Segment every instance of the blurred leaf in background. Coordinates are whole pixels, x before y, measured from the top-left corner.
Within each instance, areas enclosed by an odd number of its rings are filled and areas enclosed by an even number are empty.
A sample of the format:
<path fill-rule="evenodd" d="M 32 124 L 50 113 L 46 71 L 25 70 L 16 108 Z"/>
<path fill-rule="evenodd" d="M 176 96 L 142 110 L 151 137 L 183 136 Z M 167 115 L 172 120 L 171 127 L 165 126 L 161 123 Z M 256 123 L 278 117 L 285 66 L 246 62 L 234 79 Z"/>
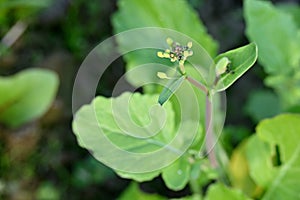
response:
<path fill-rule="evenodd" d="M 8 126 L 13 127 L 21 126 L 22 124 L 27 123 L 37 118 L 42 116 L 48 109 L 51 105 L 56 95 L 57 90 L 59 82 L 58 78 L 56 74 L 48 70 L 40 69 L 29 69 L 21 72 L 13 76 L 5 77 L 0 77 L 0 94 L 2 94 L 0 97 L 0 122 Z"/>
<path fill-rule="evenodd" d="M 243 139 L 248 137 L 251 135 L 251 131 L 246 127 L 239 125 L 241 126 L 235 125 L 237 126 L 230 125 L 228 125 L 224 127 L 220 140 L 220 141 L 222 144 L 228 155 L 231 155 L 233 151 L 237 146 L 237 145 L 243 141 Z"/>
<path fill-rule="evenodd" d="M 278 114 L 281 113 L 282 110 L 279 98 L 278 97 L 274 92 L 267 90 L 254 90 L 250 95 L 244 108 L 247 115 L 249 115 L 254 122 L 257 123 L 261 120 L 266 118 L 273 117 Z"/>
<path fill-rule="evenodd" d="M 239 190 L 233 189 L 226 186 L 221 183 L 216 183 L 218 184 L 211 185 L 208 190 L 206 197 L 205 196 L 204 200 L 251 200 Z"/>
<path fill-rule="evenodd" d="M 36 199 L 39 200 L 47 200 L 45 199 L 52 200 L 57 200 L 61 199 L 60 196 L 60 194 L 57 189 L 52 183 L 46 182 L 42 184 L 41 184 L 37 190 L 36 195 Z"/>
<path fill-rule="evenodd" d="M 299 15 L 297 11 L 299 11 L 299 5 L 295 5 L 286 7 L 275 7 L 271 2 L 255 0 L 245 0 L 244 7 L 244 14 L 246 21 L 246 33 L 249 39 L 258 45 L 259 61 L 268 75 L 265 80 L 265 84 L 275 89 L 276 93 L 279 95 L 283 109 L 287 109 L 300 103 L 300 38 Z M 292 12 L 287 12 L 288 10 Z"/>
<path fill-rule="evenodd" d="M 168 199 L 160 196 L 156 194 L 149 194 L 142 192 L 137 183 L 131 183 L 126 190 L 122 193 L 118 199 L 119 200 L 133 200 L 131 199 L 140 200 L 163 200 Z"/>
<path fill-rule="evenodd" d="M 264 200 L 282 200 L 280 199 L 292 200 L 299 199 L 299 182 L 300 176 L 299 172 L 300 168 L 300 147 L 298 144 L 300 137 L 300 114 L 282 114 L 273 118 L 264 120 L 260 122 L 256 129 L 257 137 L 249 140 L 247 156 L 248 156 L 250 175 L 256 183 L 265 189 L 265 192 L 262 198 Z"/>
<path fill-rule="evenodd" d="M 103 183 L 108 179 L 114 177 L 115 177 L 115 175 L 111 169 L 99 162 L 95 159 L 93 157 L 89 157 L 76 164 L 73 174 L 72 179 L 72 181 L 75 186 L 80 188 L 85 187 L 89 185 L 97 183 L 98 184 Z"/>
<path fill-rule="evenodd" d="M 231 183 L 234 188 L 241 190 L 246 194 L 251 197 L 255 197 L 255 196 L 260 194 L 261 192 L 257 188 L 257 186 L 250 176 L 249 168 L 249 164 L 246 155 L 247 140 L 242 142 L 233 150 L 228 167 L 228 175 Z"/>

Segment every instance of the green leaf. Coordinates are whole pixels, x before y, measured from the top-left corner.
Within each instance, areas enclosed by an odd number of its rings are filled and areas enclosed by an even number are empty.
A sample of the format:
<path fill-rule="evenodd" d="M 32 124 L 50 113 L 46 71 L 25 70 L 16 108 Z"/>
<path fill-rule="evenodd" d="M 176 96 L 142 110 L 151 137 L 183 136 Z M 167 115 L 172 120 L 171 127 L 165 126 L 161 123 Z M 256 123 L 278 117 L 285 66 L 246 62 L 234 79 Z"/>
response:
<path fill-rule="evenodd" d="M 230 63 L 229 70 L 231 71 L 223 73 L 219 79 L 215 88 L 216 91 L 221 91 L 225 90 L 230 86 L 250 68 L 255 62 L 257 58 L 257 47 L 255 43 L 251 43 L 247 45 L 218 55 L 215 59 L 215 63 L 216 63 L 223 58 L 226 57 L 229 59 Z"/>
<path fill-rule="evenodd" d="M 6 94 L 0 96 L 0 122 L 8 126 L 13 127 L 17 127 L 25 123 L 27 123 L 42 116 L 48 109 L 52 102 L 55 97 L 59 82 L 56 74 L 48 70 L 38 69 L 29 69 L 21 72 L 15 75 L 7 77 L 0 77 L 0 94 Z"/>
<path fill-rule="evenodd" d="M 239 144 L 233 151 L 230 159 L 229 168 L 228 167 L 230 181 L 233 187 L 241 190 L 246 194 L 249 196 L 259 196 L 261 192 L 261 191 L 257 190 L 257 187 L 250 175 L 249 168 L 249 164 L 247 160 L 247 156 L 246 152 L 247 148 L 247 141 L 244 141 Z"/>
<path fill-rule="evenodd" d="M 267 86 L 273 87 L 280 98 L 282 106 L 282 107 L 286 109 L 293 106 L 297 106 L 299 104 L 300 100 L 300 71 L 298 70 L 288 75 L 281 74 L 268 76 L 264 81 Z"/>
<path fill-rule="evenodd" d="M 255 182 L 258 185 L 266 188 L 270 184 L 273 179 L 275 175 L 275 170 L 276 170 L 273 165 L 271 158 L 273 152 L 269 144 L 264 141 L 260 140 L 257 135 L 253 135 L 247 140 L 246 149 L 246 155 L 249 167 L 249 172 L 251 177 Z"/>
<path fill-rule="evenodd" d="M 161 64 L 165 66 L 170 66 L 175 65 L 168 59 L 164 59 L 157 57 L 157 51 L 165 50 L 167 47 L 166 39 L 170 37 L 175 41 L 184 44 L 192 40 L 194 45 L 192 49 L 195 55 L 188 58 L 198 65 L 206 68 L 210 67 L 213 62 L 209 55 L 215 56 L 217 51 L 217 43 L 207 34 L 206 29 L 198 17 L 196 13 L 189 5 L 186 1 L 178 0 L 165 0 L 167 1 L 151 0 L 140 1 L 138 0 L 121 0 L 118 2 L 119 10 L 113 17 L 113 24 L 115 33 L 120 33 L 124 31 L 131 30 L 130 34 L 124 35 L 116 35 L 118 44 L 123 51 L 130 50 L 132 51 L 123 56 L 127 64 L 126 67 L 127 71 L 149 63 Z M 148 67 L 138 73 L 129 73 L 125 75 L 127 79 L 133 86 L 140 87 L 143 83 L 158 82 L 156 75 L 157 71 L 162 71 L 161 66 L 157 69 Z M 150 93 L 159 92 L 157 85 L 147 85 L 143 85 L 144 92 Z M 181 16 L 179 21 L 177 16 Z M 140 28 L 133 31 L 134 28 Z M 157 28 L 165 28 L 159 30 Z M 151 29 L 148 27 L 154 27 Z"/>
<path fill-rule="evenodd" d="M 155 171 L 146 173 L 131 173 L 119 171 L 116 171 L 117 174 L 121 177 L 127 179 L 131 179 L 136 181 L 139 182 L 151 181 L 154 178 L 158 176 L 161 172 L 161 170 L 157 170 L 159 171 Z"/>
<path fill-rule="evenodd" d="M 298 29 L 300 28 L 300 6 L 296 4 L 288 3 L 281 3 L 283 4 L 279 4 L 278 7 L 281 10 L 287 13 L 287 14 L 292 16 L 294 21 L 297 25 Z"/>
<path fill-rule="evenodd" d="M 281 108 L 280 100 L 279 99 L 277 95 L 276 95 L 272 92 L 268 90 L 255 90 L 255 91 L 251 93 L 246 104 L 245 108 L 245 112 L 252 118 L 254 122 L 258 122 L 263 119 L 270 117 L 272 117 L 280 113 L 282 109 Z"/>
<path fill-rule="evenodd" d="M 187 196 L 179 198 L 174 199 L 173 197 L 172 200 L 203 200 L 203 199 L 202 195 L 198 194 L 194 194 L 191 196 Z"/>
<path fill-rule="evenodd" d="M 61 195 L 58 187 L 52 183 L 50 182 L 42 182 L 37 189 L 35 196 L 35 199 L 40 200 L 46 199 L 57 200 L 61 199 Z"/>
<path fill-rule="evenodd" d="M 239 190 L 232 189 L 227 187 L 220 183 L 218 183 L 209 187 L 208 192 L 205 198 L 205 200 L 249 200 L 251 199 L 247 197 Z"/>
<path fill-rule="evenodd" d="M 160 95 L 158 99 L 158 103 L 161 105 L 163 105 L 176 91 L 181 85 L 185 79 L 185 76 L 181 76 L 180 78 L 176 79 L 172 79 L 168 82 L 163 90 Z"/>
<path fill-rule="evenodd" d="M 175 130 L 175 116 L 172 108 L 172 104 L 167 104 L 163 107 L 155 103 L 159 95 L 142 95 L 138 93 L 130 93 L 126 92 L 120 96 L 115 98 L 96 97 L 94 101 L 89 105 L 83 106 L 76 114 L 73 124 L 73 130 L 77 137 L 78 143 L 83 147 L 88 149 L 95 158 L 112 168 L 122 177 L 129 178 L 139 181 L 145 181 L 150 180 L 157 176 L 162 172 L 172 169 L 177 171 L 182 170 L 185 176 L 188 172 L 174 161 L 181 157 L 184 153 L 183 147 L 191 145 L 194 137 L 192 133 L 196 126 L 200 128 L 197 121 L 182 121 L 179 130 Z M 200 131 L 198 131 L 199 137 L 203 137 Z M 185 179 L 179 186 L 186 183 Z"/>
<path fill-rule="evenodd" d="M 278 144 L 281 165 L 277 167 L 277 170 L 274 174 L 272 182 L 269 184 L 266 192 L 262 199 L 265 200 L 275 200 L 279 199 L 292 200 L 300 198 L 299 194 L 299 190 L 300 184 L 299 185 L 300 173 L 299 175 L 300 167 L 300 148 L 299 144 L 300 136 L 300 115 L 294 114 L 283 114 L 276 117 L 269 119 L 264 120 L 258 125 L 257 130 L 258 137 L 269 144 L 272 149 Z M 262 168 L 264 165 L 261 165 Z"/>
<path fill-rule="evenodd" d="M 139 189 L 138 184 L 134 183 L 131 183 L 121 195 L 118 199 L 119 200 L 153 200 L 163 200 L 167 199 L 163 197 L 156 194 L 148 194 L 143 192 Z"/>
<path fill-rule="evenodd" d="M 273 6 L 270 2 L 254 0 L 245 0 L 244 13 L 247 27 L 246 32 L 249 39 L 257 44 L 259 51 L 259 61 L 263 66 L 266 72 L 272 74 L 290 73 L 293 68 L 298 68 L 300 57 L 300 37 L 299 30 L 291 15 Z"/>
<path fill-rule="evenodd" d="M 98 97 L 89 105 L 82 107 L 78 112 L 73 123 L 74 131 L 80 144 L 84 147 L 92 151 L 94 156 L 100 161 L 104 159 L 112 160 L 114 164 L 115 169 L 122 171 L 140 173 L 150 172 L 149 170 L 155 166 L 166 165 L 168 159 L 164 156 L 175 156 L 175 158 L 179 156 L 177 147 L 169 145 L 165 147 L 174 137 L 176 133 L 174 125 L 174 113 L 171 104 L 166 104 L 163 108 L 156 103 L 158 95 L 142 95 L 138 93 L 129 93 L 127 92 L 116 98 L 110 98 Z M 162 147 L 166 148 L 166 155 L 159 151 Z M 152 151 L 157 151 L 152 156 L 159 154 L 159 158 L 150 156 Z M 135 157 L 137 153 L 146 157 Z M 182 138 L 181 146 L 186 139 Z M 186 133 L 183 136 L 187 138 L 189 137 Z M 128 156 L 127 152 L 132 152 Z M 139 165 L 140 161 L 144 165 Z M 190 126 L 187 123 L 187 128 Z M 126 152 L 120 150 L 125 150 Z"/>
<path fill-rule="evenodd" d="M 168 188 L 169 188 L 176 191 L 180 190 L 184 188 L 188 182 L 190 177 L 191 164 L 188 161 L 186 157 L 181 157 L 169 166 L 164 169 L 162 173 L 162 177 Z"/>

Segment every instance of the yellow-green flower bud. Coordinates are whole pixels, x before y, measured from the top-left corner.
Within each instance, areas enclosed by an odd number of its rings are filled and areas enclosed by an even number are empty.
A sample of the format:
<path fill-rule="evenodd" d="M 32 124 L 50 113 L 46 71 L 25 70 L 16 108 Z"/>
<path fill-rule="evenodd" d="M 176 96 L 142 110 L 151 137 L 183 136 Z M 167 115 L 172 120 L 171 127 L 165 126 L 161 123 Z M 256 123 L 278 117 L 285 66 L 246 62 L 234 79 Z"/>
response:
<path fill-rule="evenodd" d="M 215 70 L 216 70 L 216 76 L 218 77 L 223 74 L 227 71 L 227 68 L 230 63 L 230 60 L 226 57 L 221 58 L 218 62 L 217 62 Z"/>

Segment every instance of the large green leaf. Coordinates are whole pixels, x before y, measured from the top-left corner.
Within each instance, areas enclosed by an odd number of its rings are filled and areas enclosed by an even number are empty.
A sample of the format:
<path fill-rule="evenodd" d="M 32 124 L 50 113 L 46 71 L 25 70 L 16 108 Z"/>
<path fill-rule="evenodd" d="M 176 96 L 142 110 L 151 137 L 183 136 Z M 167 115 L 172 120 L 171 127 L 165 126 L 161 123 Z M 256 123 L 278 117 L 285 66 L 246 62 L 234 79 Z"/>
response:
<path fill-rule="evenodd" d="M 173 190 L 180 190 L 184 188 L 188 182 L 190 177 L 191 163 L 189 163 L 187 157 L 183 156 L 177 160 L 171 165 L 165 168 L 162 173 L 162 177 L 167 186 Z"/>
<path fill-rule="evenodd" d="M 256 42 L 259 50 L 259 60 L 267 73 L 274 74 L 287 73 L 291 72 L 291 69 L 298 67 L 300 58 L 300 36 L 298 27 L 290 14 L 274 7 L 270 2 L 254 0 L 245 0 L 244 10 L 247 28 L 246 33 L 250 40 Z"/>
<path fill-rule="evenodd" d="M 45 113 L 51 104 L 56 94 L 58 86 L 58 78 L 56 74 L 48 70 L 38 69 L 28 69 L 30 70 L 25 70 L 15 75 L 6 77 L 0 77 L 0 122 L 8 126 L 15 127 L 19 126 L 23 124 L 31 121 L 39 117 Z"/>
<path fill-rule="evenodd" d="M 99 126 L 104 130 L 108 139 L 118 146 L 120 148 L 137 153 L 144 153 L 158 150 L 165 145 L 173 138 L 175 133 L 174 124 L 174 113 L 170 104 L 163 108 L 156 104 L 157 100 L 153 102 L 153 97 L 157 97 L 157 95 L 143 95 L 139 93 L 134 93 L 134 94 L 127 92 L 116 98 L 112 98 L 108 99 L 104 97 L 97 97 L 94 101 L 94 107 Z"/>
<path fill-rule="evenodd" d="M 249 200 L 251 199 L 247 197 L 239 190 L 237 190 L 231 189 L 227 187 L 220 183 L 218 183 L 209 187 L 208 192 L 205 198 L 205 200 Z"/>
<path fill-rule="evenodd" d="M 171 104 L 166 104 L 162 108 L 157 102 L 158 95 L 142 95 L 138 93 L 129 93 L 127 92 L 116 98 L 110 98 L 98 97 L 89 105 L 83 106 L 76 114 L 73 124 L 73 129 L 81 146 L 88 149 L 96 159 L 116 170 L 119 175 L 125 178 L 131 178 L 138 181 L 150 180 L 159 174 L 167 166 L 173 165 L 172 163 L 184 153 L 182 147 L 191 145 L 194 136 L 192 132 L 198 126 L 198 122 L 186 121 L 182 122 L 180 130 L 175 130 L 175 117 Z M 178 166 L 179 171 L 182 167 Z"/>
<path fill-rule="evenodd" d="M 294 114 L 283 114 L 273 118 L 264 120 L 258 125 L 257 129 L 257 133 L 260 138 L 269 144 L 271 148 L 275 148 L 275 145 L 278 145 L 279 149 L 280 160 L 281 164 L 277 168 L 274 174 L 272 181 L 268 186 L 265 195 L 263 196 L 263 200 L 275 200 L 280 199 L 291 200 L 300 199 L 299 193 L 300 183 L 299 184 L 300 174 L 300 147 L 298 142 L 300 139 L 300 115 Z M 260 167 L 266 167 L 263 163 Z M 267 162 L 262 160 L 262 163 Z M 271 158 L 269 158 L 269 163 Z"/>
<path fill-rule="evenodd" d="M 216 63 L 223 58 L 226 57 L 229 59 L 230 63 L 228 67 L 228 72 L 223 73 L 219 79 L 215 88 L 215 90 L 220 91 L 222 91 L 226 89 L 231 85 L 249 69 L 255 62 L 257 58 L 257 47 L 255 43 L 252 43 L 247 45 L 221 54 L 216 57 L 215 60 Z"/>

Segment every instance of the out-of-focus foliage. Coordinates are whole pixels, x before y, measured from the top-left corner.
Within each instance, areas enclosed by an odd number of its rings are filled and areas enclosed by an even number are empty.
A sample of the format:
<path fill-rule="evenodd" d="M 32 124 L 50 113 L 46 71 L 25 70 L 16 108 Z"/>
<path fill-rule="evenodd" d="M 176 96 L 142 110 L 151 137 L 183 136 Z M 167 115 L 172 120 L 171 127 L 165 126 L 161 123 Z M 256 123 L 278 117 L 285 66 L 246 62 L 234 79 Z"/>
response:
<path fill-rule="evenodd" d="M 231 159 L 230 172 L 233 185 L 241 189 L 249 195 L 258 199 L 268 200 L 271 199 L 282 199 L 293 200 L 299 198 L 298 187 L 299 189 L 298 175 L 300 158 L 299 157 L 299 149 L 297 143 L 299 139 L 300 127 L 300 118 L 299 114 L 282 114 L 275 117 L 261 121 L 256 128 L 256 134 L 252 136 L 237 149 L 235 151 Z"/>
<path fill-rule="evenodd" d="M 259 138 L 254 138 L 249 141 L 247 152 L 247 156 L 249 163 L 249 167 L 250 175 L 257 184 L 266 190 L 262 198 L 264 200 L 276 200 L 282 199 L 293 200 L 299 198 L 299 191 L 298 193 L 299 183 L 300 149 L 298 144 L 300 129 L 300 114 L 282 114 L 270 119 L 267 119 L 260 122 L 256 129 L 257 137 Z"/>
<path fill-rule="evenodd" d="M 72 181 L 75 187 L 82 188 L 92 184 L 106 182 L 104 181 L 115 176 L 112 170 L 103 165 L 91 156 L 80 162 L 75 166 L 74 172 L 72 177 Z"/>
<path fill-rule="evenodd" d="M 272 117 L 278 114 L 282 111 L 281 105 L 278 96 L 271 91 L 267 90 L 256 90 L 250 94 L 249 98 L 246 105 L 245 106 L 245 112 L 251 117 L 254 122 L 258 122 L 263 119 L 270 117 Z"/>
<path fill-rule="evenodd" d="M 249 171 L 249 165 L 247 161 L 246 154 L 246 142 L 241 142 L 233 151 L 231 155 L 230 161 L 228 167 L 229 178 L 233 187 L 243 191 L 245 194 L 251 197 L 255 197 L 260 194 L 260 192 L 257 187 L 256 185 L 250 176 Z"/>
<path fill-rule="evenodd" d="M 299 6 L 296 5 L 278 8 L 271 4 L 270 2 L 254 0 L 245 0 L 244 13 L 246 21 L 246 32 L 249 39 L 258 45 L 259 61 L 268 75 L 265 80 L 265 84 L 275 89 L 281 100 L 282 107 L 286 109 L 299 104 L 300 100 L 300 42 L 299 11 Z"/>
<path fill-rule="evenodd" d="M 36 193 L 36 199 L 38 200 L 49 199 L 54 200 L 58 200 L 60 199 L 60 195 L 56 188 L 50 183 L 45 183 L 40 186 L 39 187 Z"/>
<path fill-rule="evenodd" d="M 232 189 L 227 187 L 226 186 L 219 183 L 217 184 L 215 184 L 209 187 L 208 192 L 204 200 L 250 200 L 250 198 L 246 197 L 241 191 Z"/>
<path fill-rule="evenodd" d="M 35 69 L 31 69 L 29 70 L 25 70 L 13 76 L 5 77 L 0 77 L 0 94 L 4 94 L 0 96 L 0 122 L 8 126 L 16 127 L 29 122 L 43 115 L 47 110 L 51 104 L 56 95 L 57 90 L 59 81 L 57 75 L 49 70 Z"/>
<path fill-rule="evenodd" d="M 133 184 L 129 185 L 125 192 L 122 193 L 118 199 L 119 200 L 130 200 L 134 199 L 139 200 L 164 200 L 167 198 L 154 194 L 149 194 L 142 192 L 136 183 L 131 183 Z"/>
<path fill-rule="evenodd" d="M 0 37 L 4 35 L 9 28 L 14 23 L 19 20 L 22 20 L 33 17 L 33 15 L 43 8 L 45 8 L 50 5 L 53 0 L 32 0 L 28 1 L 24 0 L 0 0 Z"/>
<path fill-rule="evenodd" d="M 103 1 L 100 4 L 99 1 L 95 1 L 75 0 L 70 2 L 66 16 L 63 20 L 62 25 L 62 31 L 65 44 L 68 49 L 78 58 L 79 58 L 81 61 L 91 48 L 96 45 L 104 38 L 109 36 L 109 29 L 105 26 L 108 26 L 107 22 L 109 22 L 109 16 L 107 16 L 112 8 L 109 2 Z M 101 34 L 98 33 L 101 32 Z"/>

